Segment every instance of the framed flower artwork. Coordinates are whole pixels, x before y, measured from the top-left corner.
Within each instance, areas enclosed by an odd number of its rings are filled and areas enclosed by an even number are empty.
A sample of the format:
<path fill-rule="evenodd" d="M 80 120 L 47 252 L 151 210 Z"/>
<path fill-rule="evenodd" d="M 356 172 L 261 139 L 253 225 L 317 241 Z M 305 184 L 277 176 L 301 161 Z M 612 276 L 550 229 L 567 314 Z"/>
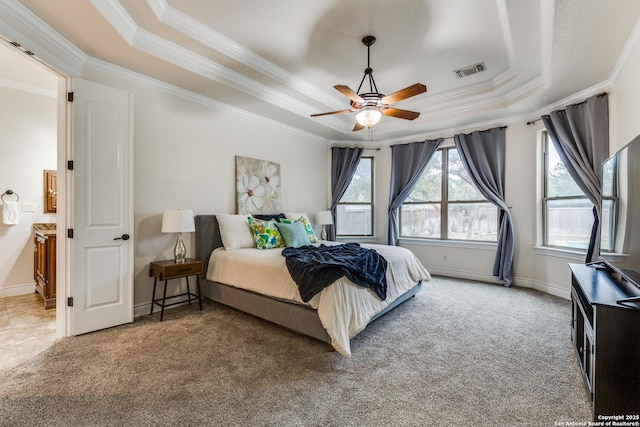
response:
<path fill-rule="evenodd" d="M 254 159 L 240 156 L 236 156 L 236 190 L 237 212 L 241 214 L 266 213 L 277 213 L 282 211 L 281 192 L 280 164 L 270 161 Z"/>

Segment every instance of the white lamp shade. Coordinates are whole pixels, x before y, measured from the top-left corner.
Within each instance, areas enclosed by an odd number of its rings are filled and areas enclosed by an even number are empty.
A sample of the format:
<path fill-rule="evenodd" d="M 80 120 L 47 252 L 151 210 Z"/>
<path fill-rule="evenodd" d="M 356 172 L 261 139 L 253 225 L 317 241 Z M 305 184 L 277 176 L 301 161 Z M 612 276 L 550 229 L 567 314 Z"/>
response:
<path fill-rule="evenodd" d="M 168 210 L 163 212 L 162 229 L 162 233 L 185 232 L 191 232 L 195 231 L 194 216 L 192 210 Z"/>
<path fill-rule="evenodd" d="M 328 225 L 333 224 L 333 220 L 332 216 L 331 211 L 321 211 L 315 213 L 315 219 L 317 224 L 326 225 Z"/>
<path fill-rule="evenodd" d="M 365 127 L 370 127 L 378 123 L 381 118 L 382 114 L 378 108 L 374 106 L 364 106 L 356 116 L 356 119 L 359 124 Z"/>

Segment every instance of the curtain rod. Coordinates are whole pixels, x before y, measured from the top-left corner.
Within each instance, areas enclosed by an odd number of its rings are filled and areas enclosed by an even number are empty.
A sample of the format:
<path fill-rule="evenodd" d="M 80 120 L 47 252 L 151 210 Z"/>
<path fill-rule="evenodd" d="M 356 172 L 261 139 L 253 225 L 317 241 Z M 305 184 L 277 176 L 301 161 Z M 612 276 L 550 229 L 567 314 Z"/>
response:
<path fill-rule="evenodd" d="M 587 101 L 586 99 L 577 103 L 569 104 L 566 106 L 564 108 L 575 105 L 578 105 L 586 102 Z M 543 119 L 541 118 L 540 118 L 533 120 L 526 123 L 528 125 L 532 125 L 536 123 L 538 121 Z M 606 91 L 594 96 L 600 98 L 609 94 Z"/>
<path fill-rule="evenodd" d="M 369 148 L 370 147 L 359 146 L 364 150 L 370 150 L 379 151 L 382 149 L 379 147 L 375 147 Z M 333 146 L 329 146 L 329 148 L 354 148 L 357 146 L 341 146 L 335 145 Z"/>
<path fill-rule="evenodd" d="M 455 134 L 454 136 L 450 136 L 440 137 L 438 137 L 444 139 L 442 140 L 454 139 Z M 489 131 L 495 128 L 490 128 L 492 129 L 488 129 L 477 131 L 480 132 L 485 132 Z M 509 127 L 505 125 L 506 126 L 496 127 L 499 129 L 505 129 Z M 427 140 L 435 140 L 439 138 L 437 138 L 427 138 Z M 409 143 L 402 143 L 405 144 L 411 144 L 411 142 Z M 403 145 L 401 144 L 393 144 L 396 145 Z M 457 134 L 464 133 L 465 132 L 461 132 Z M 424 142 L 422 141 L 415 141 L 418 142 Z M 476 131 L 473 131 L 469 133 L 472 133 Z"/>

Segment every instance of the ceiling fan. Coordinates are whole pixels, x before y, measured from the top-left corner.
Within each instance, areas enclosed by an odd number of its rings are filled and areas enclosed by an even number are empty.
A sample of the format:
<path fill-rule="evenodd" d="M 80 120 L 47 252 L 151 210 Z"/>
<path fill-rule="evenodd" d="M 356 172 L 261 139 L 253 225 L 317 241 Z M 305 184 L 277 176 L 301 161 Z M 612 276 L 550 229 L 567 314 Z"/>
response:
<path fill-rule="evenodd" d="M 344 85 L 335 85 L 334 88 L 350 99 L 351 108 L 342 110 L 324 113 L 312 114 L 311 117 L 338 114 L 349 112 L 357 112 L 356 119 L 356 123 L 353 131 L 358 131 L 366 127 L 369 128 L 377 123 L 380 119 L 382 115 L 399 118 L 407 120 L 413 120 L 418 117 L 421 113 L 389 107 L 390 105 L 416 95 L 426 92 L 428 88 L 423 84 L 417 83 L 386 96 L 378 92 L 373 76 L 373 70 L 370 66 L 370 48 L 376 41 L 376 37 L 370 35 L 363 37 L 362 42 L 367 48 L 367 67 L 364 71 L 364 75 L 356 92 Z M 365 93 L 359 93 L 367 77 L 369 85 L 369 92 Z"/>

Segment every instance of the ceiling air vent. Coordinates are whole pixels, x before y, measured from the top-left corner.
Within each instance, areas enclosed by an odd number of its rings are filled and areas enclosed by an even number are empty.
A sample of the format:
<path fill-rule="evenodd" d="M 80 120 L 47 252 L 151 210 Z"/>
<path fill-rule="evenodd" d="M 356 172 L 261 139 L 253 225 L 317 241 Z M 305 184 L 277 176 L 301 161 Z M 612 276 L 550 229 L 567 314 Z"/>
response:
<path fill-rule="evenodd" d="M 457 78 L 461 78 L 481 72 L 486 70 L 486 67 L 484 62 L 480 63 L 453 71 Z"/>

